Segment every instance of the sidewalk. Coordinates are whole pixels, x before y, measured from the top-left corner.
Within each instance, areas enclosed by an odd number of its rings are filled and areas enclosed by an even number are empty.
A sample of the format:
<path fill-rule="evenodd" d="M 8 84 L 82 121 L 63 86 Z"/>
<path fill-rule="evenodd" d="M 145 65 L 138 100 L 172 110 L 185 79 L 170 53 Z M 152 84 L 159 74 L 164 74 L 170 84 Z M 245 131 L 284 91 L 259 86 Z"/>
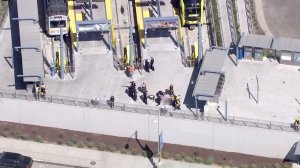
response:
<path fill-rule="evenodd" d="M 240 32 L 242 33 L 245 32 L 243 33 L 247 33 L 249 32 L 247 18 L 246 10 L 245 1 L 243 0 L 238 0 L 236 1 L 237 5 L 238 16 Z"/>
<path fill-rule="evenodd" d="M 97 150 L 83 149 L 65 146 L 27 141 L 6 138 L 0 137 L 0 147 L 1 151 L 17 152 L 26 155 L 31 156 L 34 160 L 38 160 L 42 161 L 83 167 L 104 168 L 115 168 L 119 167 L 126 168 L 153 168 L 151 162 L 145 157 L 139 156 L 125 155 L 118 153 L 113 153 L 98 151 Z M 160 168 L 205 168 L 220 167 L 216 165 L 207 166 L 209 165 L 188 163 L 170 160 L 164 160 Z M 97 163 L 94 165 L 89 164 L 93 161 Z M 156 162 L 156 159 L 153 160 Z"/>
<path fill-rule="evenodd" d="M 230 27 L 229 21 L 228 17 L 227 6 L 226 0 L 218 0 L 218 4 L 220 15 L 220 20 L 222 27 L 223 38 L 224 42 L 223 40 L 224 47 L 229 47 L 232 41 Z"/>

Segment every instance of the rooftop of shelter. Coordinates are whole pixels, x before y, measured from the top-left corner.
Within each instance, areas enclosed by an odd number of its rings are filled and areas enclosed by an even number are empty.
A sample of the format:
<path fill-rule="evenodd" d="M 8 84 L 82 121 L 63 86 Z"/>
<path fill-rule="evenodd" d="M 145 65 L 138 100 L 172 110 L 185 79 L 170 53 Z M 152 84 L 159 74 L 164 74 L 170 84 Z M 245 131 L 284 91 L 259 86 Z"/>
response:
<path fill-rule="evenodd" d="M 271 36 L 262 35 L 250 34 L 243 34 L 241 37 L 239 44 L 239 46 L 249 46 L 257 48 L 262 48 L 266 49 L 271 47 L 273 39 L 273 37 Z"/>
<path fill-rule="evenodd" d="M 285 51 L 300 52 L 300 41 L 299 39 L 283 38 L 274 38 L 273 41 L 272 47 L 270 48 L 277 50 Z"/>

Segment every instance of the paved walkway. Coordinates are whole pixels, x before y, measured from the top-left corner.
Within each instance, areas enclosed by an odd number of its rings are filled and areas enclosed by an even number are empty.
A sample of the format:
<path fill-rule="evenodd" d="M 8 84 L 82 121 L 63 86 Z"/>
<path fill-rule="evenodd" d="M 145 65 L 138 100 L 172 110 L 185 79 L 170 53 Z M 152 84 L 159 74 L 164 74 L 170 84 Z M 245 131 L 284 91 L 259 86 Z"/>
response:
<path fill-rule="evenodd" d="M 153 167 L 151 163 L 147 158 L 141 156 L 123 155 L 125 154 L 104 152 L 95 150 L 83 149 L 65 146 L 51 144 L 39 143 L 29 141 L 25 141 L 0 137 L 0 149 L 3 151 L 17 152 L 26 155 L 31 156 L 34 160 L 38 160 L 48 162 L 84 167 L 103 168 L 114 168 L 118 167 L 125 168 L 151 168 Z M 209 166 L 200 164 L 195 164 L 170 160 L 164 160 L 160 168 L 205 168 L 220 167 L 216 165 Z M 89 164 L 93 161 L 97 163 L 94 165 Z"/>
<path fill-rule="evenodd" d="M 243 33 L 243 32 L 247 33 L 249 32 L 247 19 L 246 10 L 245 4 L 245 0 L 237 0 L 236 2 L 238 13 L 238 17 L 240 32 Z"/>
<path fill-rule="evenodd" d="M 226 0 L 218 0 L 220 18 L 222 29 L 223 37 L 223 41 L 224 47 L 229 47 L 232 41 L 230 27 L 229 21 L 228 17 L 227 6 Z"/>

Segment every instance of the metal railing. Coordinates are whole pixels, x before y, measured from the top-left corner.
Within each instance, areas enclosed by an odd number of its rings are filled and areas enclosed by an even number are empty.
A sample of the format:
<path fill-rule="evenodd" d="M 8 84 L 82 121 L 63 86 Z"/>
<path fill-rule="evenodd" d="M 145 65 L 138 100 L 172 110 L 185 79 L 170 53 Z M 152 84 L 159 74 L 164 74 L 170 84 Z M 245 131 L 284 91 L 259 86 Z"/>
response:
<path fill-rule="evenodd" d="M 222 46 L 220 47 L 225 47 L 224 34 L 223 29 L 222 25 L 223 26 L 220 19 L 221 19 L 220 16 L 221 16 L 220 13 L 220 7 L 218 2 L 216 3 L 217 7 L 217 14 L 219 21 L 218 20 L 220 27 L 220 32 L 222 40 Z M 214 13 L 213 15 L 215 15 Z M 214 19 L 214 16 L 213 17 Z"/>
<path fill-rule="evenodd" d="M 206 15 L 206 22 L 211 24 L 208 25 L 208 32 L 209 32 L 208 34 L 210 38 L 210 46 L 217 46 L 217 40 L 215 27 L 215 23 L 213 17 L 214 17 L 213 15 L 213 11 L 211 1 L 204 1 L 206 2 L 205 6 L 207 7 L 205 7 L 206 11 L 205 9 Z"/>
<path fill-rule="evenodd" d="M 250 34 L 253 34 L 253 24 L 252 20 L 251 7 L 250 2 L 249 0 L 245 0 L 245 5 L 247 20 L 248 26 L 248 30 Z"/>
<path fill-rule="evenodd" d="M 227 8 L 228 17 L 230 28 L 232 40 L 232 42 L 236 44 L 238 39 L 237 34 L 236 25 L 234 25 L 238 23 L 235 23 L 234 18 L 233 9 L 232 0 L 226 0 L 226 4 Z"/>
<path fill-rule="evenodd" d="M 167 108 L 162 108 L 147 106 L 138 105 L 121 103 L 115 102 L 113 108 L 112 108 L 109 100 L 105 101 L 96 99 L 91 99 L 68 97 L 64 96 L 48 95 L 44 98 L 38 98 L 32 94 L 21 94 L 14 91 L 0 91 L 0 98 L 4 98 L 24 100 L 31 101 L 38 101 L 47 103 L 51 103 L 83 107 L 103 109 L 120 111 L 136 113 L 144 114 L 157 115 L 159 110 L 161 115 L 166 117 L 170 117 L 200 121 L 212 122 L 222 124 L 230 124 L 239 126 L 243 126 L 274 130 L 292 132 L 298 132 L 298 128 L 295 127 L 293 123 L 288 123 L 269 121 L 246 118 L 228 116 L 227 119 L 223 116 L 214 114 L 198 115 L 190 111 L 183 110 L 179 110 L 175 111 L 171 109 Z"/>

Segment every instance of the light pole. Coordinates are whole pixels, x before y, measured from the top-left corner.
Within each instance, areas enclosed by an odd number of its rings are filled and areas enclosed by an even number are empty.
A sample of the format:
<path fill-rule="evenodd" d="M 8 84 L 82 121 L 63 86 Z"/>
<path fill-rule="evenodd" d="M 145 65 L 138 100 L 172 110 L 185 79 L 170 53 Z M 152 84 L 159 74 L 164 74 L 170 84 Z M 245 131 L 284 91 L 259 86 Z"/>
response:
<path fill-rule="evenodd" d="M 160 115 L 161 111 L 159 109 L 158 112 L 158 117 L 157 121 L 158 127 L 157 126 L 158 130 L 157 133 L 158 133 L 157 137 L 158 136 L 157 146 L 158 152 L 158 159 L 157 166 L 161 165 L 161 158 L 160 143 Z M 156 123 L 156 120 L 154 120 L 154 123 Z"/>
<path fill-rule="evenodd" d="M 156 165 L 160 165 L 161 163 L 161 158 L 160 143 L 160 110 L 158 110 L 158 164 Z"/>

